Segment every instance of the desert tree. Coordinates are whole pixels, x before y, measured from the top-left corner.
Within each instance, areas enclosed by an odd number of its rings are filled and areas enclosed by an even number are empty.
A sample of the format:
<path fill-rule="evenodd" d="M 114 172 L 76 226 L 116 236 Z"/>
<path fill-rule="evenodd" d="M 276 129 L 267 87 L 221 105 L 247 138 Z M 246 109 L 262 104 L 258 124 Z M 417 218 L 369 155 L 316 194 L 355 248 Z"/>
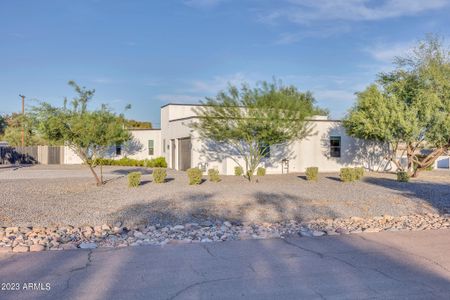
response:
<path fill-rule="evenodd" d="M 396 68 L 390 72 L 379 74 L 377 81 L 362 92 L 357 93 L 357 102 L 344 120 L 344 124 L 349 134 L 355 137 L 384 142 L 390 145 L 391 153 L 390 160 L 396 165 L 399 170 L 406 170 L 412 176 L 417 176 L 420 171 L 432 165 L 437 158 L 448 150 L 450 146 L 450 59 L 449 50 L 444 47 L 442 41 L 435 36 L 431 35 L 418 43 L 410 55 L 396 58 L 395 63 Z M 401 146 L 403 150 L 400 157 L 406 154 L 407 160 L 403 165 L 397 154 Z M 429 151 L 424 157 L 420 152 L 423 148 Z"/>
<path fill-rule="evenodd" d="M 47 143 L 41 138 L 37 132 L 33 119 L 27 111 L 25 114 L 13 113 L 4 117 L 3 132 L 2 138 L 11 146 L 17 147 L 18 146 L 22 146 L 22 131 L 24 136 L 24 146 L 43 145 Z"/>
<path fill-rule="evenodd" d="M 122 115 L 118 115 L 111 111 L 106 105 L 102 105 L 99 109 L 92 110 L 88 110 L 88 105 L 94 95 L 95 90 L 89 90 L 83 87 L 78 86 L 73 80 L 68 83 L 75 89 L 77 96 L 69 104 L 66 98 L 62 107 L 57 107 L 43 101 L 32 109 L 34 117 L 37 121 L 39 131 L 45 139 L 55 143 L 61 143 L 67 146 L 82 159 L 83 163 L 89 168 L 96 181 L 97 185 L 101 185 L 105 182 L 99 177 L 95 170 L 96 164 L 109 147 L 126 142 L 130 139 L 130 134 L 125 128 L 123 122 L 124 119 Z"/>
<path fill-rule="evenodd" d="M 294 86 L 283 86 L 281 82 L 272 82 L 274 83 L 262 82 L 252 89 L 248 84 L 244 84 L 239 88 L 230 84 L 227 90 L 219 92 L 216 97 L 208 98 L 195 110 L 198 117 L 191 125 L 199 134 L 201 139 L 216 144 L 224 144 L 232 148 L 239 158 L 243 160 L 243 166 L 238 158 L 233 160 L 244 169 L 246 178 L 251 181 L 258 166 L 272 145 L 288 144 L 293 141 L 302 139 L 311 133 L 312 127 L 307 118 L 316 114 L 323 114 L 327 112 L 316 107 L 314 98 L 311 93 L 298 91 Z"/>

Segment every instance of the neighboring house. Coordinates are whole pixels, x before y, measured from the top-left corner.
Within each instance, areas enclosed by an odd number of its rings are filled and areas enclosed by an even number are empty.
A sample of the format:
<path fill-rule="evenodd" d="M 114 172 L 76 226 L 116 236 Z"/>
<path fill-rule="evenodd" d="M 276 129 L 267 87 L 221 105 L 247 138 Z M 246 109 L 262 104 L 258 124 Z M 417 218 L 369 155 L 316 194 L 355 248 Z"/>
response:
<path fill-rule="evenodd" d="M 132 138 L 130 141 L 122 145 L 117 145 L 109 149 L 106 154 L 105 158 L 119 159 L 125 157 L 141 160 L 150 159 L 161 156 L 161 129 L 131 129 L 130 131 Z M 66 146 L 64 150 L 64 164 L 81 164 L 82 160 L 70 149 Z"/>

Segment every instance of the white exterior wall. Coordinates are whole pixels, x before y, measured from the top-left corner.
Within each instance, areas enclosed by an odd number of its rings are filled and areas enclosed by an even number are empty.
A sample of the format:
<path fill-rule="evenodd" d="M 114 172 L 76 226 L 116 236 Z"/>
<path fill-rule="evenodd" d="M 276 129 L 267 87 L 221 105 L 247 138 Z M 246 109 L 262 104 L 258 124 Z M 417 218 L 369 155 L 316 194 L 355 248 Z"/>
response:
<path fill-rule="evenodd" d="M 261 166 L 265 167 L 268 174 L 282 174 L 282 160 L 286 158 L 289 162 L 289 173 L 304 172 L 307 167 L 318 167 L 320 172 L 335 172 L 344 167 L 362 166 L 368 169 L 376 171 L 391 170 L 392 166 L 385 158 L 388 150 L 382 145 L 352 138 L 347 135 L 341 122 L 327 120 L 321 116 L 310 121 L 312 128 L 312 134 L 300 141 L 295 142 L 289 145 L 280 145 L 271 147 L 271 157 L 263 160 Z M 206 169 L 217 168 L 221 174 L 234 175 L 234 166 L 237 166 L 236 159 L 242 166 L 245 162 L 233 153 L 233 149 L 216 143 L 207 142 L 199 139 L 198 134 L 189 127 L 189 123 L 195 121 L 195 106 L 185 105 L 166 105 L 161 112 L 161 129 L 162 139 L 166 141 L 166 150 L 163 154 L 171 167 L 178 167 L 178 151 L 175 151 L 175 158 L 174 165 L 171 164 L 171 140 L 175 140 L 175 147 L 177 147 L 179 138 L 191 137 L 192 148 L 191 155 L 191 167 L 206 165 Z M 335 158 L 330 156 L 329 144 L 330 136 L 341 136 L 341 157 Z"/>
<path fill-rule="evenodd" d="M 67 165 L 76 164 L 82 164 L 83 162 L 79 156 L 72 150 L 67 146 L 65 146 L 64 149 L 64 164 L 69 164 Z"/>
<path fill-rule="evenodd" d="M 158 129 L 145 129 L 141 130 L 130 130 L 132 138 L 129 142 L 122 146 L 122 155 L 118 156 L 113 153 L 113 157 L 119 159 L 123 157 L 126 157 L 139 160 L 150 159 L 155 158 L 161 156 L 161 131 Z M 153 140 L 154 148 L 154 154 L 149 156 L 148 144 L 148 140 Z"/>
<path fill-rule="evenodd" d="M 115 155 L 115 147 L 112 147 L 105 156 L 105 158 L 109 158 L 118 159 L 126 157 L 139 160 L 150 159 L 155 158 L 161 156 L 161 131 L 158 129 L 145 129 L 141 130 L 130 130 L 132 138 L 129 142 L 122 146 L 122 155 Z M 64 149 L 64 164 L 81 164 L 83 163 L 80 157 L 73 152 L 67 145 Z M 153 139 L 154 143 L 154 154 L 149 156 L 148 147 L 148 141 Z"/>
<path fill-rule="evenodd" d="M 347 135 L 340 121 L 325 120 L 322 116 L 311 120 L 312 134 L 300 141 L 294 142 L 288 145 L 271 146 L 271 157 L 262 160 L 261 166 L 265 167 L 268 174 L 282 174 L 282 160 L 286 158 L 289 162 L 289 173 L 304 172 L 307 167 L 318 167 L 320 172 L 335 172 L 344 167 L 362 166 L 367 169 L 376 171 L 395 170 L 386 158 L 388 150 L 382 145 L 352 138 Z M 244 161 L 237 156 L 229 146 L 201 140 L 198 135 L 188 124 L 195 121 L 195 111 L 196 105 L 179 105 L 169 104 L 161 108 L 161 130 L 132 130 L 133 141 L 123 147 L 121 156 L 115 156 L 115 150 L 111 149 L 110 157 L 119 159 L 125 156 L 136 159 L 149 159 L 160 156 L 165 157 L 169 167 L 177 170 L 179 163 L 178 151 L 180 139 L 191 138 L 191 167 L 205 166 L 206 169 L 215 168 L 223 175 L 234 175 L 234 166 L 237 166 L 236 160 L 244 167 Z M 331 157 L 329 141 L 331 136 L 341 136 L 341 157 L 337 158 Z M 64 159 L 66 164 L 75 164 L 82 162 L 70 149 L 66 149 Z M 154 155 L 148 155 L 148 140 L 154 140 Z M 175 150 L 173 156 L 171 150 Z"/>
<path fill-rule="evenodd" d="M 168 105 L 161 108 L 161 141 L 162 145 L 162 149 L 165 143 L 165 148 L 160 155 L 165 157 L 169 167 L 177 170 L 178 162 L 178 139 L 190 137 L 193 133 L 193 130 L 189 127 L 189 123 L 193 120 L 191 117 L 195 116 L 194 106 L 184 105 Z M 175 150 L 174 161 L 172 158 L 172 146 L 174 142 Z M 194 166 L 194 159 L 195 157 L 193 153 L 191 157 L 192 166 Z M 193 144 L 194 140 L 192 140 Z"/>

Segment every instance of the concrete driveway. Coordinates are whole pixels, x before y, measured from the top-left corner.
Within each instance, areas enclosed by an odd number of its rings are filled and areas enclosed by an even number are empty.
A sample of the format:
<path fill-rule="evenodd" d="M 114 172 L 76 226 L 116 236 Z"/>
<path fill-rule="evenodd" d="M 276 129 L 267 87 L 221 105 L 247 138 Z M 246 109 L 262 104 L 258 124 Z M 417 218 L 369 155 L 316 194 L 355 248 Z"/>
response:
<path fill-rule="evenodd" d="M 164 247 L 147 246 L 112 249 L 60 251 L 9 255 L 2 256 L 0 260 L 0 274 L 1 288 L 7 288 L 6 283 L 19 283 L 20 291 L 0 291 L 0 299 L 369 299 L 384 299 L 388 298 L 403 299 L 450 299 L 450 230 L 414 232 L 390 232 L 328 237 L 262 240 L 253 240 L 208 244 L 168 245 Z"/>

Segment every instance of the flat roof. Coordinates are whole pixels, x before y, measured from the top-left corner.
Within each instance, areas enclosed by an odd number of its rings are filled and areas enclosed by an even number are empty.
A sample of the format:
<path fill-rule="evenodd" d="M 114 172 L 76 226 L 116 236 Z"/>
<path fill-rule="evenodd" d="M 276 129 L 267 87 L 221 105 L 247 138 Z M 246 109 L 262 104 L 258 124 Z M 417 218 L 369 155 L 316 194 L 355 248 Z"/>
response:
<path fill-rule="evenodd" d="M 127 130 L 134 131 L 145 131 L 158 130 L 162 130 L 159 128 L 126 128 Z"/>
<path fill-rule="evenodd" d="M 334 119 L 305 119 L 306 121 L 315 122 L 342 122 L 342 120 Z M 170 119 L 169 122 L 173 122 L 186 120 L 200 118 L 197 116 L 189 116 L 191 117 L 186 117 L 174 119 Z"/>
<path fill-rule="evenodd" d="M 205 104 L 197 103 L 198 104 L 188 103 L 168 103 L 160 107 L 163 108 L 167 106 L 173 105 L 174 106 L 206 106 Z"/>

